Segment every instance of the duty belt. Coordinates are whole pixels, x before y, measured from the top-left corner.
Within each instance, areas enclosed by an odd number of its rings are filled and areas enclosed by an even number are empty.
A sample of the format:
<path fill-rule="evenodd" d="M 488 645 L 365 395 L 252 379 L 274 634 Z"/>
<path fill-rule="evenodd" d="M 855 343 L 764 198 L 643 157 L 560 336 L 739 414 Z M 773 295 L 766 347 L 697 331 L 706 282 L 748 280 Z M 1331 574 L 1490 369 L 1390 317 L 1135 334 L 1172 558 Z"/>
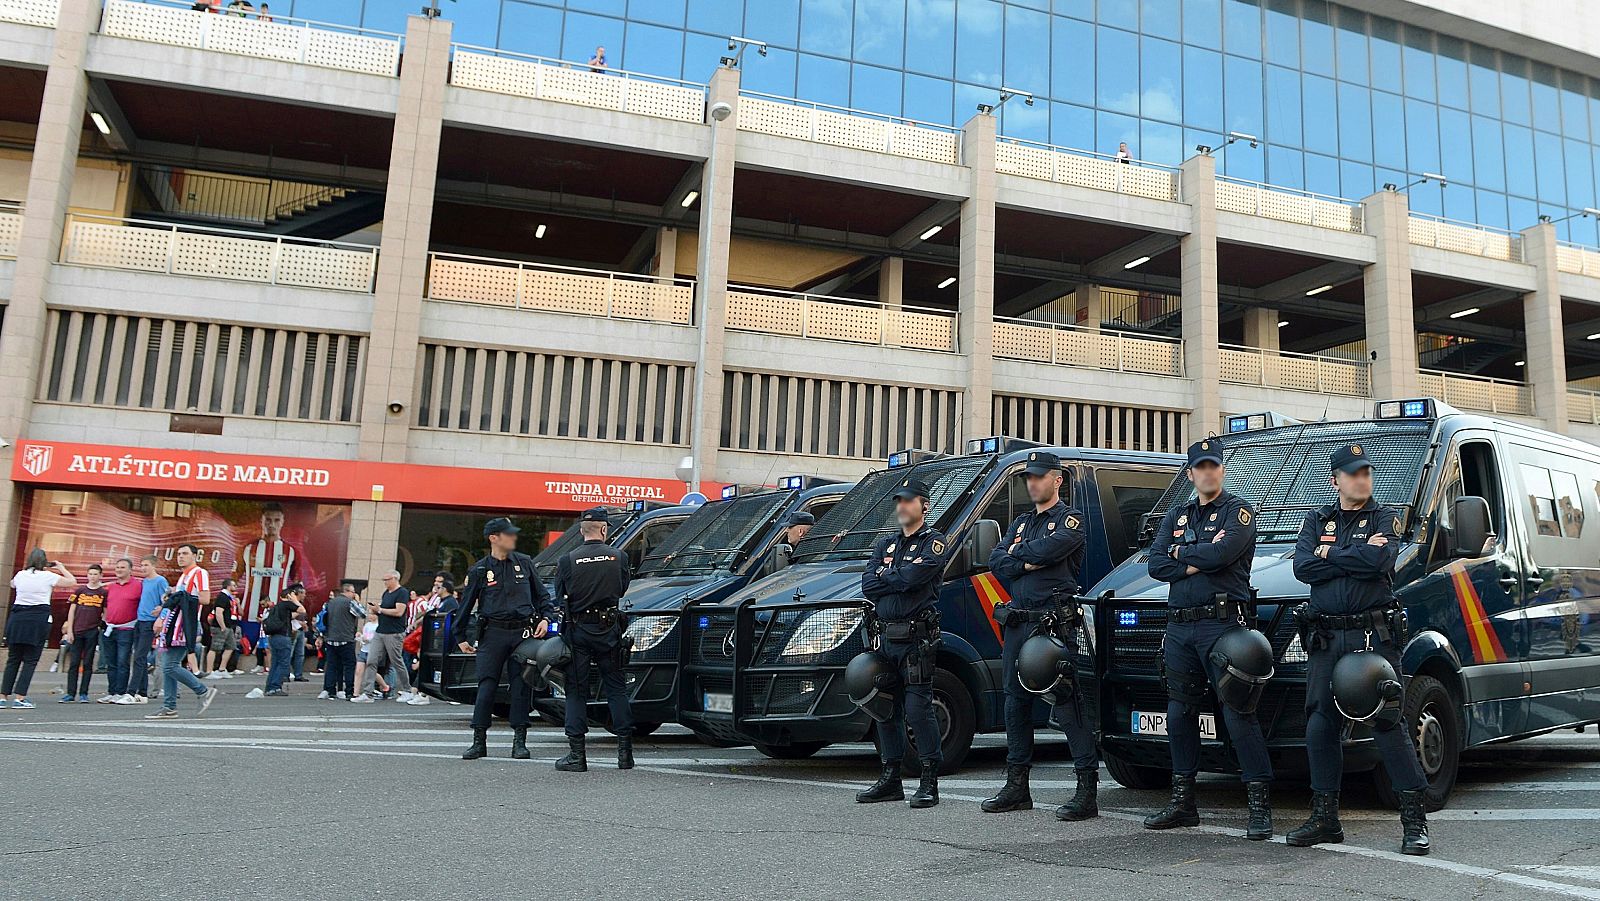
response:
<path fill-rule="evenodd" d="M 619 612 L 616 607 L 607 607 L 609 608 L 589 609 L 573 614 L 570 618 L 578 622 L 605 625 L 617 618 Z"/>
<path fill-rule="evenodd" d="M 1387 626 L 1393 613 L 1398 610 L 1398 606 L 1388 606 L 1381 608 L 1375 608 L 1355 614 L 1325 614 L 1308 607 L 1305 617 L 1308 625 L 1313 628 L 1328 630 L 1377 630 Z"/>
<path fill-rule="evenodd" d="M 1212 604 L 1194 607 L 1171 608 L 1168 615 L 1168 622 L 1184 624 L 1207 620 L 1229 621 L 1244 618 L 1249 611 L 1243 603 L 1232 600 L 1222 600 Z"/>
<path fill-rule="evenodd" d="M 1067 605 L 1036 608 L 1018 608 L 1012 605 L 1007 605 L 1008 611 L 1005 616 L 1005 624 L 1009 625 L 1014 622 L 1021 624 L 1030 624 L 1051 621 L 1064 625 L 1074 624 L 1079 617 L 1079 609 L 1074 605 Z"/>

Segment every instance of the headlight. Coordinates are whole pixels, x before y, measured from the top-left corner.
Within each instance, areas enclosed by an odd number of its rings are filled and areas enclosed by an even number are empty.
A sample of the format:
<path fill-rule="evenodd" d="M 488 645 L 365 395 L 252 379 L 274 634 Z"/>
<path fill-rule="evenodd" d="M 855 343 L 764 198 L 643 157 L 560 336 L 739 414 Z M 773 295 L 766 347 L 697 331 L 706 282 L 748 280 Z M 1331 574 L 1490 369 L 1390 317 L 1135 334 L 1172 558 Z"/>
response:
<path fill-rule="evenodd" d="M 676 626 L 678 617 L 670 615 L 640 616 L 632 620 L 625 631 L 625 635 L 633 641 L 632 650 L 642 652 L 647 651 L 661 644 Z"/>
<path fill-rule="evenodd" d="M 1095 649 L 1094 609 L 1088 604 L 1080 604 L 1080 630 L 1083 640 L 1083 646 L 1090 657 L 1094 657 Z"/>
<path fill-rule="evenodd" d="M 1308 655 L 1303 648 L 1300 636 L 1296 634 L 1286 648 L 1280 660 L 1281 663 L 1290 664 L 1306 663 L 1309 659 Z"/>
<path fill-rule="evenodd" d="M 859 627 L 863 620 L 864 612 L 857 608 L 835 608 L 820 610 L 812 613 L 800 621 L 781 652 L 781 656 L 798 656 L 823 654 L 839 648 Z"/>

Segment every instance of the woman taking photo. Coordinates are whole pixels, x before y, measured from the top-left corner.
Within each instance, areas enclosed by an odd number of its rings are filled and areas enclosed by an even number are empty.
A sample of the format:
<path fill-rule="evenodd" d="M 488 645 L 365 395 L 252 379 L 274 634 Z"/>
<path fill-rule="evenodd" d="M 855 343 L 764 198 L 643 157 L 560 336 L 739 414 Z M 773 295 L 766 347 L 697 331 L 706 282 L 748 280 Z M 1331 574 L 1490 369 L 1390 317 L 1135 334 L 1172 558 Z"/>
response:
<path fill-rule="evenodd" d="M 52 592 L 58 587 L 70 587 L 76 584 L 76 579 L 60 562 L 49 562 L 44 549 L 36 548 L 28 553 L 26 568 L 17 572 L 12 579 L 13 597 L 10 613 L 5 626 L 5 635 L 9 649 L 3 679 L 0 683 L 0 707 L 30 709 L 36 706 L 26 698 L 33 674 L 49 635 Z"/>

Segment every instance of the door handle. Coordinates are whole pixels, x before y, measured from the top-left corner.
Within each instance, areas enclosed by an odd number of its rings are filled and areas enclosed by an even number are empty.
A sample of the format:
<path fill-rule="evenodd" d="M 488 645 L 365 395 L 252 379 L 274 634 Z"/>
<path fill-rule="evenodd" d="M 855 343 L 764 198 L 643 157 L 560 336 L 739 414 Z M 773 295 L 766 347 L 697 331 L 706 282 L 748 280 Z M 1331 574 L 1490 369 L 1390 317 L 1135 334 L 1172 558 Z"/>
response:
<path fill-rule="evenodd" d="M 1518 585 L 1521 580 L 1515 576 L 1503 576 L 1498 580 L 1504 589 L 1508 594 L 1514 592 Z"/>

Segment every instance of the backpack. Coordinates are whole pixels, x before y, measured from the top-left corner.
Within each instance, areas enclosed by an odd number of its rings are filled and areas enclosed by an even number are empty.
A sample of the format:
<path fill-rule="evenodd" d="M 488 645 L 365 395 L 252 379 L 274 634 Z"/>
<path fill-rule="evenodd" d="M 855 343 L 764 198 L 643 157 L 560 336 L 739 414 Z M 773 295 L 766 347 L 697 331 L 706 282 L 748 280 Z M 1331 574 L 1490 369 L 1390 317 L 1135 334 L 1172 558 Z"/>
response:
<path fill-rule="evenodd" d="M 294 611 L 293 605 L 285 602 L 279 602 L 272 607 L 262 624 L 262 631 L 269 636 L 288 634 Z"/>

